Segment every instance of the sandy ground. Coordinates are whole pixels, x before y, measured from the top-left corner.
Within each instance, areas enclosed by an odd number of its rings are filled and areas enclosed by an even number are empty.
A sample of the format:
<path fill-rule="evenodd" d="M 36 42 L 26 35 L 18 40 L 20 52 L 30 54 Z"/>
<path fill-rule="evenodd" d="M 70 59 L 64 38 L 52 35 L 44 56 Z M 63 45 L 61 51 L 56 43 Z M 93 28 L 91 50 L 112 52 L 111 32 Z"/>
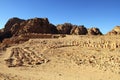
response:
<path fill-rule="evenodd" d="M 53 39 L 32 39 L 27 42 L 24 43 L 7 49 L 7 51 L 1 52 L 0 55 L 0 80 L 120 80 L 120 48 L 112 49 L 108 49 L 89 47 L 82 47 L 77 44 L 70 44 L 68 43 L 69 41 L 81 39 L 82 38 L 70 37 L 65 37 L 67 38 Z M 50 60 L 48 62 L 40 64 L 41 65 L 27 65 L 12 67 L 8 67 L 5 62 L 5 59 L 10 57 L 11 49 L 16 48 L 14 47 L 19 47 L 23 49 L 24 50 L 28 50 L 32 51 L 37 54 L 41 54 L 48 60 Z"/>

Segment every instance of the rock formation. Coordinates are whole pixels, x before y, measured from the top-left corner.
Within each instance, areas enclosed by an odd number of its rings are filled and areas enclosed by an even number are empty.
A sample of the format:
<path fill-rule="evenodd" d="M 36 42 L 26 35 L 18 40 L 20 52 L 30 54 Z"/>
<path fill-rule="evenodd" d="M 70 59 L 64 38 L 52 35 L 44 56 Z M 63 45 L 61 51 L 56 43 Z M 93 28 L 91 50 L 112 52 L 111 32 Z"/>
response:
<path fill-rule="evenodd" d="M 50 24 L 47 18 L 35 18 L 26 20 L 22 20 L 17 18 L 17 21 L 16 18 L 12 18 L 14 19 L 10 19 L 5 26 L 5 32 L 8 31 L 9 31 L 13 34 L 14 33 L 16 35 L 27 33 L 48 33 L 52 34 L 56 32 L 57 30 L 54 25 Z M 14 22 L 15 19 L 16 22 Z"/>
<path fill-rule="evenodd" d="M 81 35 L 86 35 L 87 34 L 87 30 L 83 25 L 81 26 L 74 26 L 72 29 L 70 34 Z"/>
<path fill-rule="evenodd" d="M 120 33 L 120 26 L 116 26 L 113 30 L 119 33 Z"/>
<path fill-rule="evenodd" d="M 57 30 L 54 25 L 50 24 L 47 18 L 36 18 L 28 20 L 27 20 L 25 24 L 23 23 L 21 23 L 22 27 L 23 28 L 19 30 L 18 34 L 31 33 L 41 33 L 54 34 L 56 31 L 57 33 Z"/>
<path fill-rule="evenodd" d="M 15 32 L 15 30 L 20 28 L 20 23 L 24 22 L 25 20 L 14 17 L 14 18 L 9 19 L 5 25 L 4 32 L 11 32 L 11 33 Z"/>
<path fill-rule="evenodd" d="M 107 33 L 107 35 L 119 35 L 120 33 L 120 26 L 115 26 L 113 30 Z"/>
<path fill-rule="evenodd" d="M 63 23 L 65 24 L 61 24 L 57 25 L 58 33 L 61 34 L 68 34 L 81 35 L 86 35 L 87 34 L 87 30 L 82 24 L 81 26 L 73 25 L 69 23 Z"/>
<path fill-rule="evenodd" d="M 73 25 L 70 23 L 58 24 L 60 25 L 55 26 L 49 22 L 50 21 L 46 18 L 35 18 L 26 20 L 22 19 L 20 19 L 15 17 L 10 19 L 9 19 L 5 25 L 5 27 L 4 28 L 0 30 L 0 42 L 5 42 L 3 41 L 5 38 L 9 38 L 13 37 L 18 38 L 20 38 L 15 36 L 17 36 L 34 33 L 37 34 L 67 34 L 82 35 L 86 35 L 87 33 L 93 35 L 98 35 L 102 34 L 98 28 L 94 28 L 88 29 L 88 32 L 86 28 L 87 27 L 82 26 L 84 25 L 79 26 L 77 25 Z M 13 38 L 11 39 L 15 39 Z"/>
<path fill-rule="evenodd" d="M 63 23 L 65 24 L 61 24 L 57 25 L 57 29 L 59 34 L 70 34 L 71 30 L 73 26 L 72 24 L 68 23 Z"/>
<path fill-rule="evenodd" d="M 1 39 L 0 37 L 1 42 L 4 38 L 9 38 L 13 36 L 16 36 L 27 33 L 40 33 L 45 34 L 43 33 L 49 34 L 53 34 L 57 33 L 57 31 L 56 27 L 52 24 L 50 24 L 47 18 L 36 18 L 25 20 L 17 18 L 13 18 L 9 19 L 7 23 L 5 25 L 4 31 L 1 32 L 0 30 L 0 35 Z"/>
<path fill-rule="evenodd" d="M 102 35 L 101 31 L 97 28 L 92 28 L 88 29 L 88 35 Z"/>

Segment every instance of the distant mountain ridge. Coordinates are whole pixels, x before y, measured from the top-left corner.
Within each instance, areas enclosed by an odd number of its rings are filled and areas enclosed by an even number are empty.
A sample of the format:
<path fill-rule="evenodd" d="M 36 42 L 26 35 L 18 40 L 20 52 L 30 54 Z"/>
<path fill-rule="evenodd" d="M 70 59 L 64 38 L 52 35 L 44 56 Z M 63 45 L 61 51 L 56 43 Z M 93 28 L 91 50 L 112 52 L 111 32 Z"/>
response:
<path fill-rule="evenodd" d="M 26 20 L 15 17 L 11 18 L 10 18 L 5 25 L 5 27 L 4 28 L 0 30 L 0 41 L 1 41 L 6 38 L 11 38 L 9 37 L 17 36 L 23 34 L 29 33 L 46 34 L 68 34 L 73 35 L 71 34 L 78 35 L 88 35 L 86 34 L 93 35 L 102 35 L 101 31 L 97 28 L 94 28 L 88 29 L 82 25 L 81 26 L 70 24 L 72 23 L 68 23 L 60 24 L 56 26 L 50 23 L 48 19 L 49 18 L 34 18 Z"/>

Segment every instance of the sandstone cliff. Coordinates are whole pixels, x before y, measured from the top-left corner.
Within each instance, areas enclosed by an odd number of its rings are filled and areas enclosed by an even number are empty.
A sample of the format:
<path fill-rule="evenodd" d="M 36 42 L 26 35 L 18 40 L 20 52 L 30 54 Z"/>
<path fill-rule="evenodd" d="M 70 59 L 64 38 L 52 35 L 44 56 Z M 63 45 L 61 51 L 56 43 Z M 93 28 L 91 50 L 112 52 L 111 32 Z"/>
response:
<path fill-rule="evenodd" d="M 46 18 L 36 18 L 25 20 L 21 19 L 14 17 L 16 18 L 13 18 L 9 19 L 5 25 L 5 29 L 4 27 L 3 31 L 0 31 L 0 38 L 1 42 L 4 38 L 9 38 L 14 36 L 18 36 L 22 34 L 29 33 L 35 33 L 50 34 L 56 34 L 57 33 L 57 29 L 56 28 L 53 24 L 49 23 L 49 20 Z"/>

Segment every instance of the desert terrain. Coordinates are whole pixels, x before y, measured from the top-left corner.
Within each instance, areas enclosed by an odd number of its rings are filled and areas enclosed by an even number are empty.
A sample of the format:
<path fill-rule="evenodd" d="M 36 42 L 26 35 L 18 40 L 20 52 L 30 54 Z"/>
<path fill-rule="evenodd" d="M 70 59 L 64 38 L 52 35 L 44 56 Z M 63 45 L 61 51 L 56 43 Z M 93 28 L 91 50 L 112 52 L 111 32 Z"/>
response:
<path fill-rule="evenodd" d="M 74 35 L 66 35 L 66 37 L 52 38 L 47 38 L 45 39 L 41 38 L 31 39 L 27 41 L 24 43 L 10 47 L 0 53 L 0 80 L 120 80 L 120 40 L 119 36 L 92 36 L 84 35 L 86 36 Z"/>
<path fill-rule="evenodd" d="M 67 23 L 55 25 L 49 22 L 48 18 L 36 18 L 28 19 L 26 20 L 14 17 L 14 18 L 9 19 L 5 25 L 4 28 L 0 29 L 0 80 L 120 80 L 120 30 L 120 26 L 116 26 L 110 31 L 106 34 L 102 34 L 102 33 L 99 28 L 94 27 L 90 28 L 87 28 L 83 25 L 74 25 L 70 23 Z"/>

